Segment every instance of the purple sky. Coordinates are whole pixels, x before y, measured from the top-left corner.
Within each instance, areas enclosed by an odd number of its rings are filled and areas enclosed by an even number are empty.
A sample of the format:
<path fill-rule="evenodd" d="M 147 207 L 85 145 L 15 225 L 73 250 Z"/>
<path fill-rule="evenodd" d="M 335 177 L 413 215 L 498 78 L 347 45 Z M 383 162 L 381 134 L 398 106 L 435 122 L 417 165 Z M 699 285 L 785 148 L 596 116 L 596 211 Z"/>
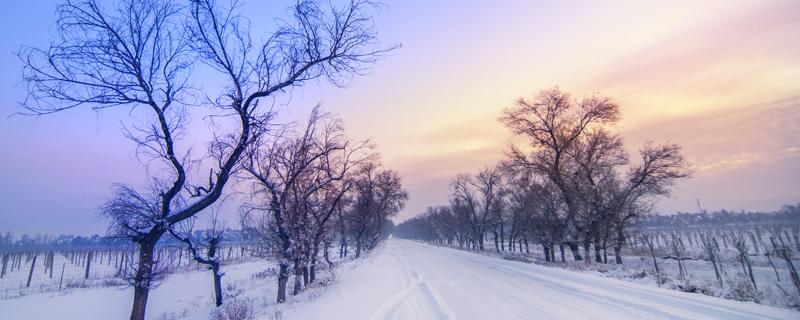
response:
<path fill-rule="evenodd" d="M 384 44 L 402 43 L 403 47 L 376 65 L 368 75 L 357 79 L 345 90 L 318 83 L 293 92 L 291 102 L 282 108 L 283 120 L 303 117 L 313 105 L 321 101 L 327 110 L 341 114 L 351 135 L 375 140 L 387 166 L 400 171 L 411 198 L 400 220 L 447 201 L 449 178 L 460 172 L 473 172 L 500 159 L 511 135 L 495 121 L 501 110 L 517 98 L 557 84 L 577 97 L 596 92 L 613 97 L 623 106 L 624 118 L 618 126 L 631 152 L 648 140 L 682 143 L 696 173 L 694 178 L 678 184 L 674 196 L 659 203 L 660 212 L 694 211 L 699 197 L 706 209 L 773 210 L 784 204 L 800 202 L 800 88 L 800 3 L 793 1 L 661 1 L 579 2 L 540 4 L 529 1 L 508 1 L 497 7 L 483 1 L 389 1 L 375 21 Z M 0 229 L 21 233 L 103 233 L 105 224 L 96 214 L 96 207 L 106 199 L 114 182 L 141 183 L 144 168 L 136 161 L 131 144 L 120 133 L 121 121 L 127 121 L 127 108 L 99 113 L 86 110 L 74 110 L 44 117 L 4 117 L 17 111 L 17 103 L 26 96 L 20 81 L 20 64 L 13 53 L 22 45 L 45 47 L 53 32 L 55 0 L 17 1 L 0 13 L 0 28 L 7 31 L 0 41 L 0 115 L 0 167 L 5 168 L 0 191 Z M 267 25 L 292 1 L 262 2 L 250 0 L 254 28 Z M 197 125 L 204 124 L 199 116 L 193 118 Z M 202 140 L 194 136 L 184 143 Z"/>

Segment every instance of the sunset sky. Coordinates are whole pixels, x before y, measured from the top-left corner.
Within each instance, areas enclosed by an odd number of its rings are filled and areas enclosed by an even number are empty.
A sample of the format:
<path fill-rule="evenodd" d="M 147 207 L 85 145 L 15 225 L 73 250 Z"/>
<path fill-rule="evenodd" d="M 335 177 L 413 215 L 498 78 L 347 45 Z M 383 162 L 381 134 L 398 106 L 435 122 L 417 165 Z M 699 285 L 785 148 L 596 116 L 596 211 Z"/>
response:
<path fill-rule="evenodd" d="M 374 140 L 387 167 L 398 170 L 411 197 L 398 221 L 421 212 L 428 206 L 447 203 L 449 179 L 459 172 L 474 172 L 501 159 L 512 135 L 496 121 L 501 111 L 519 97 L 530 97 L 540 90 L 557 85 L 577 98 L 596 92 L 613 98 L 622 106 L 623 118 L 617 126 L 632 153 L 648 140 L 681 143 L 696 175 L 678 185 L 672 197 L 659 201 L 659 212 L 696 211 L 698 198 L 706 210 L 776 210 L 783 204 L 800 202 L 800 1 L 726 1 L 501 1 L 388 1 L 374 20 L 384 45 L 403 44 L 344 90 L 320 82 L 295 91 L 280 110 L 285 120 L 303 118 L 316 103 L 344 118 L 349 134 Z M 109 196 L 111 183 L 141 181 L 143 167 L 134 159 L 132 144 L 119 132 L 126 110 L 97 113 L 81 109 L 43 117 L 5 117 L 19 110 L 17 102 L 25 98 L 24 86 L 20 84 L 21 65 L 13 53 L 23 45 L 45 46 L 52 35 L 56 0 L 15 2 L 12 9 L 0 12 L 0 29 L 5 30 L 0 45 L 0 148 L 0 166 L 4 168 L 0 192 L 0 231 L 10 230 L 16 233 L 103 233 L 105 224 L 96 214 L 96 208 Z M 266 6 L 250 0 L 248 16 L 255 26 L 271 23 L 274 16 L 285 15 L 291 1 L 277 1 Z"/>

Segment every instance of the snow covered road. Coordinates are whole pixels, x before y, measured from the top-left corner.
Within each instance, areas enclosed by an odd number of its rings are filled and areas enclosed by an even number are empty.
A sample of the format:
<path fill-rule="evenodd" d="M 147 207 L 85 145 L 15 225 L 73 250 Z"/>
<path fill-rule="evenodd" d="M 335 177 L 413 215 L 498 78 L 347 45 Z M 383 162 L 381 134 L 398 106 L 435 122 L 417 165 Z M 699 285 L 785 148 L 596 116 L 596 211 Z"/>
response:
<path fill-rule="evenodd" d="M 543 319 L 800 319 L 800 312 L 680 292 L 581 273 L 505 260 L 453 249 L 437 247 L 409 241 L 390 239 L 385 246 L 364 261 L 341 272 L 338 284 L 313 301 L 299 305 L 283 315 L 290 319 Z"/>
<path fill-rule="evenodd" d="M 262 261 L 247 262 L 226 267 L 225 285 L 234 285 L 251 299 L 258 320 L 279 319 L 314 320 L 453 319 L 670 319 L 800 319 L 800 312 L 664 289 L 590 274 L 540 266 L 404 240 L 389 239 L 384 245 L 363 259 L 347 262 L 337 267 L 335 283 L 327 288 L 322 284 L 304 292 L 291 303 L 279 306 L 274 305 L 274 278 L 254 278 L 253 274 L 263 270 L 268 264 Z M 77 289 L 66 292 L 41 293 L 0 301 L 0 320 L 49 319 L 125 319 L 130 310 L 131 292 L 128 288 L 102 287 Z M 164 284 L 153 290 L 148 308 L 148 319 L 207 319 L 213 304 L 208 271 L 197 271 L 168 276 Z"/>

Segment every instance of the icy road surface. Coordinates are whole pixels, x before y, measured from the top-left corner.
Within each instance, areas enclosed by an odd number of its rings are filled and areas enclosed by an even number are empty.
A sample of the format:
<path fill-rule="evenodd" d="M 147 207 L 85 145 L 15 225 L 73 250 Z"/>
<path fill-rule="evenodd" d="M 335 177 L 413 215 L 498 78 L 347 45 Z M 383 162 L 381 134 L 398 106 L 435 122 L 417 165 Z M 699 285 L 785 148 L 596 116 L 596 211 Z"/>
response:
<path fill-rule="evenodd" d="M 379 251 L 359 264 L 341 271 L 337 284 L 315 300 L 298 306 L 286 312 L 285 317 L 292 319 L 616 319 L 800 319 L 800 312 L 657 288 L 594 275 L 504 260 L 453 249 L 437 247 L 409 241 L 390 239 Z"/>

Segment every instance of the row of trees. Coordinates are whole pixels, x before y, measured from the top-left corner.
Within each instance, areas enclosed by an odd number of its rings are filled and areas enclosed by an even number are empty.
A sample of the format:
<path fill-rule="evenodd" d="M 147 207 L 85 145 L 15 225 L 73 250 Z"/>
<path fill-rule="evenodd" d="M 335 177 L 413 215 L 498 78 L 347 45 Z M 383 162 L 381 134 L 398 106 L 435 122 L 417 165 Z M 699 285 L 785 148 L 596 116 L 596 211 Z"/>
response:
<path fill-rule="evenodd" d="M 123 184 L 115 186 L 112 198 L 99 209 L 111 223 L 109 234 L 131 240 L 138 246 L 137 264 L 132 282 L 134 289 L 133 305 L 130 320 L 143 320 L 150 289 L 156 279 L 154 252 L 157 244 L 164 235 L 172 235 L 188 245 L 199 261 L 214 263 L 214 250 L 202 251 L 178 230 L 224 197 L 225 188 L 240 171 L 248 171 L 265 189 L 251 205 L 261 206 L 277 197 L 279 203 L 269 207 L 275 219 L 274 225 L 288 228 L 280 233 L 290 241 L 297 239 L 296 222 L 278 219 L 295 219 L 291 211 L 304 210 L 324 219 L 324 209 L 342 207 L 328 198 L 350 189 L 348 179 L 343 178 L 355 164 L 330 150 L 315 160 L 294 158 L 293 152 L 309 146 L 294 139 L 269 141 L 268 136 L 272 137 L 275 99 L 297 87 L 318 79 L 342 87 L 391 48 L 378 46 L 371 16 L 376 4 L 368 0 L 349 0 L 341 6 L 309 0 L 298 0 L 291 9 L 291 18 L 278 20 L 275 28 L 253 39 L 242 1 L 219 3 L 214 0 L 119 0 L 110 9 L 93 0 L 66 0 L 57 8 L 56 37 L 47 49 L 23 48 L 18 54 L 24 66 L 23 75 L 29 94 L 22 104 L 27 114 L 44 115 L 84 106 L 99 110 L 123 106 L 129 109 L 130 121 L 123 121 L 125 135 L 135 144 L 137 157 L 146 167 L 146 187 Z M 190 114 L 213 120 L 207 127 L 207 135 L 212 137 L 205 150 L 190 148 L 199 142 L 187 139 Z M 283 189 L 305 189 L 308 196 L 289 205 L 279 202 L 300 194 Z M 310 173 L 297 167 L 330 166 L 326 173 Z M 289 248 L 285 257 L 291 260 L 298 258 L 298 251 Z M 322 227 L 303 224 L 312 234 Z M 265 168 L 254 166 L 257 160 L 270 162 Z M 355 145 L 342 148 L 346 154 L 352 153 Z M 288 172 L 293 176 L 278 176 Z"/>
<path fill-rule="evenodd" d="M 620 252 L 625 240 L 625 230 L 634 218 L 650 211 L 656 199 L 669 194 L 670 188 L 678 179 L 689 177 L 691 173 L 678 145 L 670 143 L 657 144 L 648 143 L 638 151 L 638 161 L 630 161 L 621 137 L 611 130 L 620 117 L 619 108 L 611 99 L 595 95 L 576 101 L 557 87 L 539 92 L 533 99 L 519 99 L 514 106 L 504 110 L 499 120 L 516 135 L 528 141 L 527 146 L 510 145 L 504 160 L 495 166 L 485 168 L 475 175 L 463 174 L 456 176 L 451 183 L 450 205 L 430 208 L 427 212 L 399 225 L 397 233 L 403 237 L 451 243 L 483 250 L 487 234 L 492 236 L 496 250 L 514 249 L 518 243 L 527 246 L 530 241 L 542 245 L 547 261 L 555 261 L 555 246 L 559 247 L 562 261 L 566 261 L 565 246 L 576 260 L 584 260 L 579 248 L 583 244 L 585 254 L 590 255 L 590 248 L 594 247 L 594 261 L 606 262 L 604 253 L 610 244 L 614 248 L 617 263 L 622 263 Z"/>
<path fill-rule="evenodd" d="M 346 137 L 341 121 L 315 108 L 305 126 L 300 130 L 287 128 L 275 136 L 260 142 L 248 152 L 243 168 L 252 184 L 251 197 L 243 207 L 242 223 L 244 228 L 267 244 L 269 257 L 278 262 L 277 275 L 278 280 L 277 303 L 286 301 L 286 288 L 290 275 L 294 272 L 294 285 L 291 294 L 297 294 L 302 288 L 315 280 L 317 268 L 321 258 L 329 265 L 333 265 L 329 257 L 329 247 L 336 237 L 340 240 L 340 257 L 345 256 L 349 238 L 355 242 L 356 257 L 361 255 L 362 250 L 370 250 L 387 235 L 392 224 L 389 218 L 398 213 L 407 198 L 398 173 L 383 167 L 367 141 L 353 142 Z"/>

